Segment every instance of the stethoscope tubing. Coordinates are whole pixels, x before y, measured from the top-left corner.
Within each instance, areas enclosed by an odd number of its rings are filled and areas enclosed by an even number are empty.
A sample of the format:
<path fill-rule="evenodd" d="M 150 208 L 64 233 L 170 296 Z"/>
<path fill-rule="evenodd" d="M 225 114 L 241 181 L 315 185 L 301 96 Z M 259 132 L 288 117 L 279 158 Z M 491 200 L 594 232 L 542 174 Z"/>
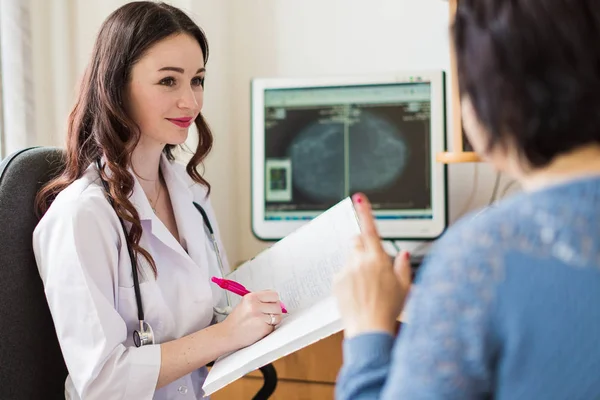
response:
<path fill-rule="evenodd" d="M 143 306 L 139 280 L 137 259 L 134 253 L 128 237 L 126 228 L 123 219 L 117 215 L 124 233 L 125 233 L 125 239 L 132 267 L 132 273 L 138 318 L 140 327 L 140 332 L 145 333 L 144 325 L 148 326 L 148 329 L 151 333 L 151 328 L 149 324 L 145 322 Z M 224 268 L 221 255 L 215 233 L 206 212 L 202 206 L 195 202 L 193 202 L 194 207 L 198 210 L 202 217 L 204 224 L 208 231 L 215 253 L 221 277 L 224 277 Z M 103 168 L 101 164 L 100 157 L 95 161 L 99 171 L 99 176 L 107 196 L 109 202 L 114 210 L 114 199 L 112 198 L 108 184 L 102 175 Z M 231 304 L 228 291 L 226 293 L 227 307 L 223 309 L 213 306 L 213 311 L 218 314 L 223 315 L 228 315 L 231 311 Z M 153 342 L 153 338 L 150 340 Z"/>

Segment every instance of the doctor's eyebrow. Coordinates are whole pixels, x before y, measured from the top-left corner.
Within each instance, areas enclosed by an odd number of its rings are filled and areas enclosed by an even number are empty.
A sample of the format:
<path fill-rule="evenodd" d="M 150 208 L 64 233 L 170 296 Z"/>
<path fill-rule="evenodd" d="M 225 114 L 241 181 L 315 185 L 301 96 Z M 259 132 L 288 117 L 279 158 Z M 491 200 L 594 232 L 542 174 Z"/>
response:
<path fill-rule="evenodd" d="M 183 74 L 185 70 L 183 68 L 170 66 L 166 66 L 159 69 L 158 71 L 172 71 L 177 72 L 181 74 Z M 199 68 L 196 72 L 196 74 L 198 74 L 202 72 L 204 72 L 207 70 L 203 67 L 201 68 Z"/>

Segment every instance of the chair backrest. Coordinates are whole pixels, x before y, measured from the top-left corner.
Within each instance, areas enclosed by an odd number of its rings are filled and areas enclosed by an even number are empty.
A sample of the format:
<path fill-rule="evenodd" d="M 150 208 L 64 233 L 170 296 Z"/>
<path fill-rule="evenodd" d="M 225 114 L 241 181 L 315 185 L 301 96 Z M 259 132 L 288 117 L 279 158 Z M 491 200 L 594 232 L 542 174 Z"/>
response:
<path fill-rule="evenodd" d="M 64 387 L 67 371 L 58 342 L 32 249 L 32 233 L 38 222 L 34 209 L 34 199 L 41 186 L 61 171 L 63 166 L 63 152 L 54 148 L 30 148 L 11 155 L 0 164 L 0 399 L 6 400 L 19 399 L 64 399 Z"/>

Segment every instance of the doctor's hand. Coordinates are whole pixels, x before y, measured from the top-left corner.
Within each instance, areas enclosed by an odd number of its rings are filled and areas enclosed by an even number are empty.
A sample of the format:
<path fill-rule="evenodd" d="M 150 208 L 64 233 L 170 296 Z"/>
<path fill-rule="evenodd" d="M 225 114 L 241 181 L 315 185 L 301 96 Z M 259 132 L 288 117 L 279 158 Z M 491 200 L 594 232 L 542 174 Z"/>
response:
<path fill-rule="evenodd" d="M 263 338 L 274 330 L 274 327 L 280 323 L 282 319 L 282 312 L 279 295 L 275 291 L 265 290 L 250 293 L 242 297 L 241 302 L 234 308 L 232 313 L 221 323 L 227 325 L 227 333 L 231 340 L 240 348 L 248 346 Z"/>
<path fill-rule="evenodd" d="M 354 248 L 345 266 L 335 278 L 334 283 L 334 292 L 344 324 L 346 337 L 352 337 L 362 333 L 382 331 L 395 335 L 398 317 L 402 310 L 406 296 L 410 288 L 411 282 L 411 272 L 408 252 L 400 252 L 392 264 L 391 258 L 383 249 L 368 199 L 363 194 L 355 194 L 353 198 L 355 208 L 359 218 L 362 233 L 356 239 Z"/>

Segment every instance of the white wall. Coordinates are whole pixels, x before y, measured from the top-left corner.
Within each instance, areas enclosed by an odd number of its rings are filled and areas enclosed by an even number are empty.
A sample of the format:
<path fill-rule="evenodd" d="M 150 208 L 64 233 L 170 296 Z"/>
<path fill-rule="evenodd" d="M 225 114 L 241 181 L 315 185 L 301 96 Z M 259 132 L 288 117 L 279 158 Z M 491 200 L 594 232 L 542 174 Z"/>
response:
<path fill-rule="evenodd" d="M 236 2 L 231 23 L 235 35 L 232 44 L 232 109 L 233 133 L 237 142 L 237 199 L 242 206 L 238 208 L 240 228 L 238 233 L 239 245 L 238 261 L 248 258 L 267 246 L 252 237 L 250 226 L 250 184 L 248 167 L 250 162 L 250 127 L 249 82 L 251 78 L 261 76 L 308 76 L 346 74 L 364 74 L 404 70 L 433 69 L 449 70 L 448 3 L 440 0 L 375 0 L 368 2 L 360 0 L 304 0 L 300 2 L 273 0 Z M 454 221 L 463 208 L 472 188 L 475 164 L 450 166 L 450 217 Z M 490 197 L 495 176 L 487 164 L 478 165 L 480 181 L 478 192 L 471 208 L 485 204 Z M 417 244 L 406 243 L 407 248 L 414 248 Z"/>
<path fill-rule="evenodd" d="M 235 263 L 251 257 L 267 245 L 253 238 L 250 228 L 250 79 L 259 76 L 306 76 L 348 74 L 364 74 L 412 69 L 449 69 L 448 20 L 448 3 L 440 0 L 311 0 L 295 1 L 270 0 L 173 0 L 168 2 L 184 9 L 207 33 L 210 45 L 204 113 L 215 134 L 215 146 L 206 163 L 206 176 L 213 185 L 213 200 L 230 260 Z M 39 11 L 34 18 L 33 46 L 37 49 L 34 56 L 37 106 L 36 111 L 38 127 L 42 127 L 39 140 L 41 144 L 62 144 L 67 113 L 72 105 L 75 87 L 88 61 L 94 40 L 102 21 L 117 7 L 127 2 L 121 0 L 32 0 Z M 463 208 L 472 187 L 475 164 L 479 170 L 478 191 L 471 208 L 486 204 L 491 193 L 494 175 L 485 163 L 450 166 L 450 214 L 453 221 Z"/>

